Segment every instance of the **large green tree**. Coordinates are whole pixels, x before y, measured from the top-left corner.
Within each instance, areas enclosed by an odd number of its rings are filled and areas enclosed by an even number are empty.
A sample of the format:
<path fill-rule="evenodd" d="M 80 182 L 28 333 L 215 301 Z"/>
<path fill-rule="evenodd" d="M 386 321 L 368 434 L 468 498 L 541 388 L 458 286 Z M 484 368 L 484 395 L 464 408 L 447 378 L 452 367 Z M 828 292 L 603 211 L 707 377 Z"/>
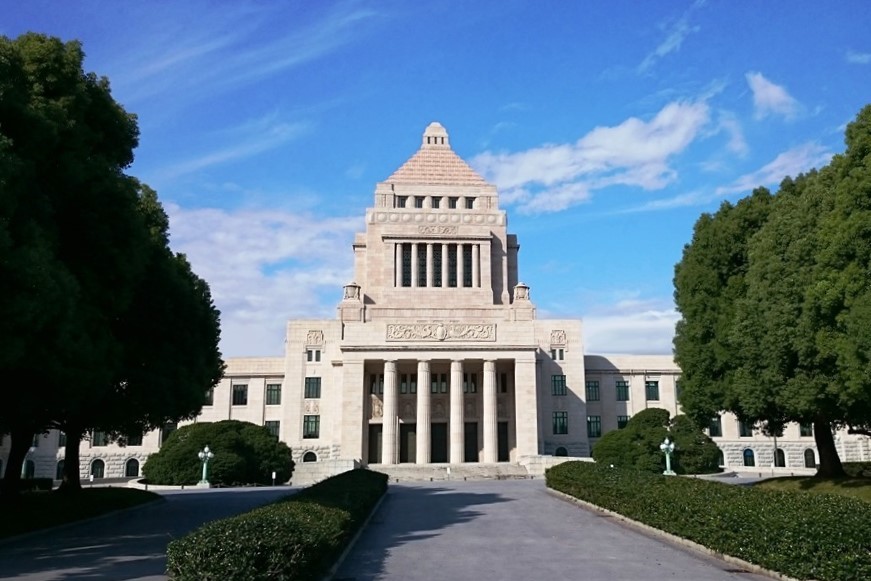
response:
<path fill-rule="evenodd" d="M 865 107 L 847 129 L 847 150 L 819 171 L 783 181 L 777 194 L 761 204 L 758 192 L 733 206 L 726 203 L 716 215 L 701 217 L 675 274 L 675 300 L 681 315 L 675 338 L 675 355 L 684 375 L 682 407 L 699 420 L 724 410 L 736 413 L 744 421 L 762 424 L 769 431 L 777 434 L 788 421 L 812 423 L 820 458 L 819 475 L 836 476 L 844 474 L 831 431 L 842 427 L 866 433 L 871 415 L 871 292 L 868 287 L 871 261 L 871 107 Z M 758 210 L 738 238 L 716 239 L 742 225 L 741 208 L 749 212 L 754 205 Z"/>

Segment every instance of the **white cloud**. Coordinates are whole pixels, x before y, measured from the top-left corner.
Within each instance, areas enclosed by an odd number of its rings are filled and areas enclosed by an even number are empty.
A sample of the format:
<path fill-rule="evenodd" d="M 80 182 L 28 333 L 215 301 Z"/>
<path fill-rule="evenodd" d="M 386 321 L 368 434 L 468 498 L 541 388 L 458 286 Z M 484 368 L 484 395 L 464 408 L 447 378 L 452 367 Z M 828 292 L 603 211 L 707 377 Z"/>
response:
<path fill-rule="evenodd" d="M 800 105 L 783 87 L 768 80 L 760 72 L 748 72 L 745 76 L 752 91 L 756 119 L 762 119 L 771 114 L 780 115 L 787 119 L 792 119 L 800 112 Z"/>
<path fill-rule="evenodd" d="M 671 53 L 679 51 L 685 39 L 691 34 L 699 31 L 700 27 L 690 25 L 689 20 L 692 12 L 703 5 L 705 1 L 701 0 L 696 2 L 681 16 L 675 20 L 668 22 L 662 26 L 666 36 L 654 50 L 648 54 L 639 65 L 637 69 L 639 73 L 647 72 L 655 63 L 663 57 Z"/>
<path fill-rule="evenodd" d="M 187 209 L 168 203 L 173 249 L 186 254 L 197 274 L 209 282 L 215 302 L 222 314 L 222 351 L 225 356 L 282 354 L 285 323 L 289 318 L 330 318 L 341 297 L 341 287 L 352 278 L 352 255 L 349 249 L 355 232 L 363 227 L 361 218 L 322 218 L 273 210 Z"/>
<path fill-rule="evenodd" d="M 518 204 L 520 212 L 533 213 L 559 211 L 587 200 L 593 190 L 617 184 L 639 187 L 650 190 L 662 188 L 676 179 L 676 172 L 667 164 L 670 158 L 684 150 L 700 133 L 709 120 L 709 107 L 703 102 L 688 102 L 676 101 L 666 105 L 649 122 L 632 117 L 616 126 L 595 128 L 572 144 L 550 144 L 517 153 L 494 153 L 487 151 L 473 158 L 471 163 L 485 178 L 499 186 L 503 202 Z"/>
<path fill-rule="evenodd" d="M 741 176 L 730 185 L 721 187 L 716 190 L 717 195 L 722 195 L 741 192 L 748 193 L 758 186 L 773 186 L 778 184 L 787 176 L 794 177 L 813 168 L 827 164 L 833 154 L 820 144 L 809 142 L 781 153 L 773 160 L 756 171 Z"/>
<path fill-rule="evenodd" d="M 853 64 L 862 64 L 862 65 L 871 63 L 871 53 L 862 53 L 851 50 L 848 50 L 845 57 L 847 62 Z"/>
<path fill-rule="evenodd" d="M 614 354 L 620 353 L 647 354 L 671 354 L 675 325 L 680 317 L 669 300 L 636 300 L 621 301 L 609 307 L 594 309 L 584 317 L 585 353 Z"/>

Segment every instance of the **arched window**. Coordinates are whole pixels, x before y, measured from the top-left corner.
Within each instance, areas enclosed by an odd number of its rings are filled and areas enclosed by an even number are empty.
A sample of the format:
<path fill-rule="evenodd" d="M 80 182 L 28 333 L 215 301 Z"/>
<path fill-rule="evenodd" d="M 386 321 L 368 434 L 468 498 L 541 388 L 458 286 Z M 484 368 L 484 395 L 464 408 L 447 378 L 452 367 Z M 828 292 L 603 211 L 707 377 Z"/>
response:
<path fill-rule="evenodd" d="M 806 468 L 816 468 L 816 456 L 814 450 L 809 448 L 804 451 L 804 462 Z"/>
<path fill-rule="evenodd" d="M 33 460 L 27 459 L 24 464 L 23 478 L 30 479 L 34 478 L 35 474 L 35 464 Z"/>
<path fill-rule="evenodd" d="M 564 457 L 568 456 L 567 449 L 561 446 L 557 448 L 555 452 L 555 456 L 559 456 Z"/>
<path fill-rule="evenodd" d="M 743 456 L 743 462 L 745 467 L 751 467 L 755 466 L 755 455 L 752 449 L 744 449 Z"/>
<path fill-rule="evenodd" d="M 718 466 L 723 467 L 726 465 L 725 461 L 725 457 L 723 452 L 722 450 L 718 450 L 718 458 L 717 463 Z"/>
<path fill-rule="evenodd" d="M 57 463 L 56 470 L 56 474 L 55 479 L 58 480 L 63 480 L 64 466 L 65 463 L 64 460 L 59 460 Z"/>
<path fill-rule="evenodd" d="M 97 459 L 92 462 L 91 467 L 90 474 L 96 479 L 104 477 L 105 465 L 104 461 L 100 459 Z"/>
<path fill-rule="evenodd" d="M 785 454 L 783 450 L 778 447 L 775 452 L 775 467 L 786 467 L 786 459 Z"/>
<path fill-rule="evenodd" d="M 136 458 L 128 459 L 125 465 L 125 477 L 139 477 L 139 462 Z"/>
<path fill-rule="evenodd" d="M 311 462 L 317 462 L 317 454 L 311 451 L 307 451 L 303 456 L 303 459 L 302 459 L 304 463 Z"/>

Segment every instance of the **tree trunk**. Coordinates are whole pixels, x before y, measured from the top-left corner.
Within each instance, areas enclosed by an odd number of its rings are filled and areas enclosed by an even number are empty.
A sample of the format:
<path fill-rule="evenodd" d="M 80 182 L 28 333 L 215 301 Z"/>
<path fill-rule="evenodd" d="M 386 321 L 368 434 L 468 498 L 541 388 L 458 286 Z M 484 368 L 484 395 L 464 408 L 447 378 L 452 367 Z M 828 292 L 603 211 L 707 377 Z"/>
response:
<path fill-rule="evenodd" d="M 22 467 L 33 441 L 34 432 L 32 429 L 16 427 L 10 431 L 11 447 L 7 461 L 5 471 L 5 475 L 0 486 L 0 491 L 3 497 L 14 497 L 18 495 L 20 491 L 20 486 Z"/>
<path fill-rule="evenodd" d="M 824 478 L 837 478 L 846 476 L 835 443 L 831 430 L 831 426 L 829 422 L 819 417 L 814 419 L 813 426 L 815 440 L 819 454 L 819 464 L 816 476 Z"/>
<path fill-rule="evenodd" d="M 80 467 L 80 444 L 82 436 L 82 429 L 69 426 L 65 426 L 66 441 L 65 450 L 63 476 L 59 491 L 64 492 L 75 492 L 81 490 Z"/>

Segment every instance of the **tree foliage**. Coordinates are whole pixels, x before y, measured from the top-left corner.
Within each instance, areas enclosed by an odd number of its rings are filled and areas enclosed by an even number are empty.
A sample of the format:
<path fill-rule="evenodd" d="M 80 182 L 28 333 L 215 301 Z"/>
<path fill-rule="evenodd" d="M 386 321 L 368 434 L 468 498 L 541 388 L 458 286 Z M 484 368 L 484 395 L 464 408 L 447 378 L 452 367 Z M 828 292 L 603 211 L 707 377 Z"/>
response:
<path fill-rule="evenodd" d="M 787 422 L 812 422 L 820 457 L 820 474 L 831 476 L 843 474 L 832 436 L 832 429 L 868 430 L 871 414 L 871 293 L 868 283 L 871 263 L 871 105 L 846 129 L 847 152 L 834 157 L 828 166 L 793 179 L 785 178 L 775 196 L 759 190 L 734 205 L 725 202 L 715 215 L 703 215 L 696 224 L 692 242 L 686 246 L 675 273 L 675 300 L 681 315 L 675 338 L 675 357 L 683 372 L 682 407 L 700 423 L 722 411 L 731 411 L 747 423 L 762 423 L 769 432 L 778 433 Z"/>
<path fill-rule="evenodd" d="M 665 468 L 664 454 L 659 447 L 667 437 L 676 444 L 672 465 L 673 470 L 678 473 L 709 473 L 718 471 L 719 449 L 713 441 L 702 432 L 690 418 L 680 415 L 669 421 L 669 411 L 656 408 L 650 408 L 640 412 L 632 417 L 624 428 L 608 432 L 593 446 L 592 455 L 596 462 L 625 468 L 629 467 L 648 472 L 662 472 Z"/>
<path fill-rule="evenodd" d="M 290 479 L 294 466 L 290 448 L 271 434 L 266 427 L 236 420 L 225 420 L 214 423 L 202 422 L 181 427 L 172 434 L 157 453 L 150 455 L 143 468 L 143 473 L 149 482 L 154 484 L 185 485 L 195 484 L 201 477 L 201 464 L 197 455 L 207 445 L 216 456 L 209 464 L 209 480 L 212 484 L 227 485 L 252 484 L 272 484 L 271 472 L 276 471 L 276 482 L 284 483 Z"/>

